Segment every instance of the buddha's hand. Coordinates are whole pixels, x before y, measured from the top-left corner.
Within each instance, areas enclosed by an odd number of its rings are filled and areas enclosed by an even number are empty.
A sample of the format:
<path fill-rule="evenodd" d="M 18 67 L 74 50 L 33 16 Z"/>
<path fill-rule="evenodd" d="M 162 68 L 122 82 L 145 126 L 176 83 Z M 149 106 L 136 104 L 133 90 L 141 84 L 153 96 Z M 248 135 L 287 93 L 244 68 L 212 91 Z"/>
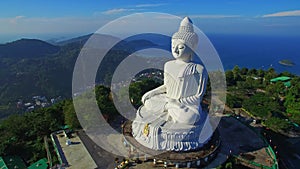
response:
<path fill-rule="evenodd" d="M 155 92 L 149 91 L 147 92 L 143 95 L 141 100 L 144 105 L 145 103 L 145 101 L 149 99 L 155 95 L 154 93 Z"/>
<path fill-rule="evenodd" d="M 177 99 L 167 98 L 167 104 L 165 105 L 165 109 L 167 109 L 167 110 L 171 108 L 184 108 L 185 106 L 179 102 L 179 99 Z"/>
<path fill-rule="evenodd" d="M 146 101 L 147 100 L 156 95 L 162 94 L 166 92 L 166 88 L 165 85 L 162 85 L 152 90 L 147 92 L 143 95 L 141 100 L 144 105 Z"/>

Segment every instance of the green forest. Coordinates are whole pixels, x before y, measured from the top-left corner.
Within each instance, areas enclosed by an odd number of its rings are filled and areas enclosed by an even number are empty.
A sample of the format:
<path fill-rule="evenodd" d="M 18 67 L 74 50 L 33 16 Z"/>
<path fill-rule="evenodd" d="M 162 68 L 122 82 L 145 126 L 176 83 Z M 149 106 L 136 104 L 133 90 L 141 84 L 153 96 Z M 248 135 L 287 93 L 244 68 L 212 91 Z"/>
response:
<path fill-rule="evenodd" d="M 41 57 L 2 57 L 0 60 L 0 108 L 0 118 L 6 117 L 12 114 L 22 113 L 24 111 L 16 108 L 16 104 L 18 100 L 31 101 L 32 96 L 41 95 L 50 98 L 61 96 L 67 98 L 71 97 L 71 90 L 70 86 L 72 78 L 73 65 L 75 64 L 76 58 L 80 52 L 81 44 L 74 43 L 72 44 L 68 44 L 60 48 L 59 52 Z"/>
<path fill-rule="evenodd" d="M 292 122 L 300 124 L 300 77 L 289 73 L 288 72 L 284 72 L 277 74 L 273 68 L 271 68 L 265 71 L 261 70 L 242 68 L 236 66 L 231 70 L 226 71 L 227 87 L 228 92 L 226 102 L 227 106 L 231 108 L 243 108 L 257 118 L 261 119 L 263 123 L 268 127 L 275 131 L 283 130 L 282 131 L 290 129 L 293 125 L 290 123 Z M 285 76 L 291 78 L 289 87 L 285 85 L 285 83 L 280 81 L 276 82 L 271 82 L 270 80 L 277 77 L 282 77 L 280 76 Z"/>

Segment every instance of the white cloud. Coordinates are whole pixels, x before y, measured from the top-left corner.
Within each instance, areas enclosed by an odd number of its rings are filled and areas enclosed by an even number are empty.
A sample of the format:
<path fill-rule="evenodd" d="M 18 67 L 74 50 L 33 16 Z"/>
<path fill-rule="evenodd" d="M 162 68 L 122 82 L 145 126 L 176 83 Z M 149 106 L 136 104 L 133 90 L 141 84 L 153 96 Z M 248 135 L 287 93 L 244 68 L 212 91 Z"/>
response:
<path fill-rule="evenodd" d="M 115 8 L 100 12 L 102 13 L 100 14 L 111 15 L 118 14 L 127 12 L 138 11 L 142 11 L 150 7 L 156 7 L 164 5 L 167 5 L 164 3 L 157 3 L 155 4 L 140 4 L 132 6 L 128 6 L 124 8 Z M 99 12 L 95 12 L 96 16 Z"/>
<path fill-rule="evenodd" d="M 121 13 L 126 12 L 133 11 L 136 9 L 124 8 L 114 8 L 116 9 L 112 9 L 105 11 L 101 12 L 106 15 L 112 15 Z"/>
<path fill-rule="evenodd" d="M 75 32 L 87 32 L 89 33 L 95 31 L 105 24 L 106 22 L 111 21 L 109 17 L 66 17 L 49 18 L 35 17 L 30 17 L 18 16 L 13 18 L 0 18 L 0 33 L 3 34 L 49 34 Z"/>
<path fill-rule="evenodd" d="M 25 18 L 25 16 L 20 15 L 18 16 L 17 16 L 13 18 L 12 18 L 8 21 L 12 24 L 17 24 L 18 20 L 22 20 L 20 19 Z"/>
<path fill-rule="evenodd" d="M 261 16 L 265 18 L 268 17 L 280 17 L 295 16 L 300 16 L 300 10 L 295 10 L 291 11 L 286 11 L 280 12 L 269 14 L 268 14 Z"/>
<path fill-rule="evenodd" d="M 230 18 L 238 18 L 242 16 L 239 15 L 189 15 L 187 16 L 193 19 L 215 19 Z M 178 18 L 180 17 L 171 15 L 169 16 L 159 16 L 156 18 L 161 19 L 180 19 Z M 186 17 L 185 15 L 181 15 L 183 16 L 179 16 L 182 18 Z"/>
<path fill-rule="evenodd" d="M 159 3 L 157 4 L 139 4 L 134 6 L 138 8 L 149 7 L 156 7 L 166 5 L 165 3 Z"/>
<path fill-rule="evenodd" d="M 167 16 L 169 15 L 160 15 L 162 16 L 159 15 L 155 17 L 157 18 L 155 19 L 182 19 L 178 16 L 172 15 Z"/>
<path fill-rule="evenodd" d="M 292 25 L 285 23 L 287 24 L 281 23 L 273 23 L 269 24 L 265 24 L 264 26 L 269 27 L 287 27 Z"/>
<path fill-rule="evenodd" d="M 191 15 L 188 17 L 195 18 L 203 18 L 212 19 L 227 18 L 237 18 L 242 16 L 239 15 Z"/>

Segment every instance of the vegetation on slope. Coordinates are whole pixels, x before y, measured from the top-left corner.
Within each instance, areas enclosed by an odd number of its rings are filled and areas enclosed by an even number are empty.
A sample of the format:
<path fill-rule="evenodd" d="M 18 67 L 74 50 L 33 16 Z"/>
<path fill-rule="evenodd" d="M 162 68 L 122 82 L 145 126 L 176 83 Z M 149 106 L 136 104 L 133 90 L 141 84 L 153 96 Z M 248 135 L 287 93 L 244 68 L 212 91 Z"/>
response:
<path fill-rule="evenodd" d="M 287 72 L 277 74 L 273 68 L 271 68 L 267 71 L 261 70 L 242 68 L 241 70 L 237 65 L 231 70 L 226 71 L 226 75 L 229 95 L 228 93 L 227 98 L 227 105 L 232 108 L 244 108 L 254 116 L 263 120 L 264 124 L 268 127 L 275 131 L 280 131 L 288 130 L 292 125 L 285 119 L 288 119 L 293 122 L 300 124 L 300 103 L 299 105 L 300 97 L 300 77 L 291 74 Z M 290 87 L 285 86 L 283 82 L 270 83 L 270 80 L 279 76 L 288 76 L 292 78 Z"/>

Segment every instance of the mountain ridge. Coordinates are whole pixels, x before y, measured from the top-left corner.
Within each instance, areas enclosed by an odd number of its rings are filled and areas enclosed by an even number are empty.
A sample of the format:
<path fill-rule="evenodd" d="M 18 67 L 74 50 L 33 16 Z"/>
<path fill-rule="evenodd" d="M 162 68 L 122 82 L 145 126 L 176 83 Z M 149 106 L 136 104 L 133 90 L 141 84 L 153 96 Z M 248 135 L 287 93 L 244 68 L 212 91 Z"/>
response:
<path fill-rule="evenodd" d="M 11 42 L 3 44 L 0 44 L 0 58 L 7 58 L 11 57 L 18 58 L 36 58 L 43 57 L 55 54 L 60 50 L 60 47 L 59 47 L 38 39 L 29 39 L 24 38 Z"/>
<path fill-rule="evenodd" d="M 16 103 L 21 100 L 24 102 L 31 102 L 33 96 L 45 96 L 49 99 L 61 96 L 64 98 L 70 98 L 72 95 L 72 79 L 73 69 L 78 56 L 85 43 L 89 36 L 89 34 L 81 37 L 71 39 L 65 42 L 61 45 L 52 45 L 41 40 L 31 39 L 21 39 L 16 41 L 1 45 L 0 50 L 3 53 L 4 48 L 13 50 L 10 56 L 8 55 L 0 57 L 0 119 L 15 113 L 23 113 L 24 110 L 17 108 Z M 96 47 L 99 48 L 98 42 L 103 41 L 112 44 L 118 42 L 106 55 L 101 63 L 105 64 L 107 66 L 102 66 L 98 71 L 95 81 L 97 83 L 109 83 L 114 70 L 124 58 L 135 51 L 139 50 L 141 46 L 145 48 L 158 46 L 150 41 L 133 39 L 134 40 L 128 41 L 120 40 L 111 36 L 96 35 L 93 40 L 95 40 L 92 48 Z M 56 50 L 47 50 L 46 47 Z M 16 51 L 25 53 L 12 53 Z M 34 55 L 29 53 L 36 53 Z"/>

